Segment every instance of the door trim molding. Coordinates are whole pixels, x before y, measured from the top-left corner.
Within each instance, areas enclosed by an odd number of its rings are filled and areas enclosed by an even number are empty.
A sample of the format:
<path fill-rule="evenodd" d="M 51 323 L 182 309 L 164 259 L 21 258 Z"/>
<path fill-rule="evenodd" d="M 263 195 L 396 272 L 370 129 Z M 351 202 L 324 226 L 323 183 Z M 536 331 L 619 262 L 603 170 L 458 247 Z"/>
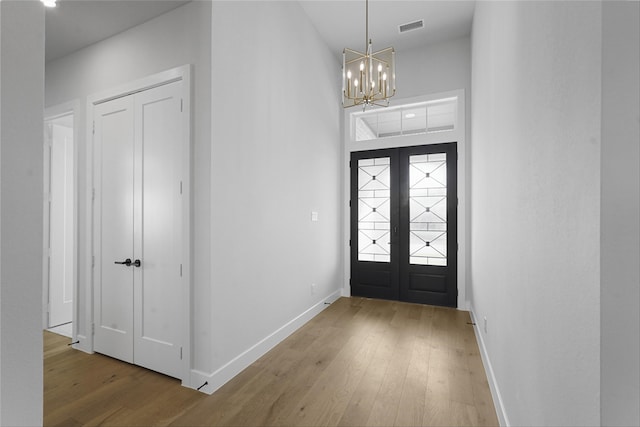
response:
<path fill-rule="evenodd" d="M 181 374 L 182 386 L 193 387 L 191 383 L 191 358 L 192 340 L 191 328 L 192 262 L 191 249 L 192 235 L 191 231 L 192 193 L 192 122 L 191 117 L 192 65 L 184 65 L 161 72 L 88 96 L 86 105 L 87 177 L 86 198 L 90 215 L 86 226 L 87 246 L 91 251 L 91 255 L 87 259 L 85 283 L 87 283 L 86 297 L 84 301 L 86 312 L 84 330 L 92 332 L 94 315 L 94 289 L 93 272 L 94 240 L 94 173 L 93 106 L 116 99 L 182 80 L 182 94 L 183 104 L 182 129 L 185 136 L 181 146 L 182 182 L 182 252 L 183 256 L 182 281 L 182 294 L 183 300 L 181 325 L 182 335 L 182 357 Z M 94 347 L 93 334 L 89 332 L 77 347 L 92 354 Z"/>
<path fill-rule="evenodd" d="M 450 91 L 430 94 L 413 98 L 395 99 L 391 100 L 391 106 L 397 106 L 422 102 L 434 101 L 447 98 L 457 98 L 457 121 L 458 125 L 453 131 L 429 134 L 399 136 L 367 141 L 352 141 L 351 136 L 351 114 L 358 111 L 345 110 L 343 117 L 343 166 L 342 170 L 343 186 L 343 263 L 344 267 L 342 296 L 350 296 L 350 249 L 349 245 L 350 231 L 350 172 L 349 167 L 350 153 L 354 151 L 365 151 L 379 149 L 404 147 L 452 142 L 457 142 L 458 161 L 457 168 L 458 180 L 457 184 L 458 206 L 458 241 L 459 247 L 457 259 L 457 284 L 458 290 L 457 307 L 460 311 L 469 309 L 466 293 L 467 274 L 469 259 L 468 229 L 470 220 L 470 205 L 469 201 L 470 193 L 467 189 L 469 185 L 468 160 L 468 146 L 466 142 L 467 128 L 465 90 L 460 89 Z"/>

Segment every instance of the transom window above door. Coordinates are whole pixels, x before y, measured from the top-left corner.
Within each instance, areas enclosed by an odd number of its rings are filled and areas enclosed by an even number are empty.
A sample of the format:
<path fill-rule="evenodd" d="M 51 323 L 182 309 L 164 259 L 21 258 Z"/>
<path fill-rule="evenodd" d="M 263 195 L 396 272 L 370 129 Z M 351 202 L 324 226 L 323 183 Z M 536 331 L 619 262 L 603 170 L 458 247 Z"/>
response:
<path fill-rule="evenodd" d="M 426 134 L 440 132 L 448 132 L 456 130 L 458 113 L 458 97 L 451 97 L 442 99 L 373 110 L 352 114 L 352 139 L 356 141 L 364 141 L 406 135 Z"/>

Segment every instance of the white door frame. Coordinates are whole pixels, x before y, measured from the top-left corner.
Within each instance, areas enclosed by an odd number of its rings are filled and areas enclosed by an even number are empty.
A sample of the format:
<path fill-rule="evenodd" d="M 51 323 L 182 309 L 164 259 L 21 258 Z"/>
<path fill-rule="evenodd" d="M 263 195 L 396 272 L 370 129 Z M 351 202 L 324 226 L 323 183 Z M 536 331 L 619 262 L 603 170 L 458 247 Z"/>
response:
<path fill-rule="evenodd" d="M 77 299 L 78 291 L 78 175 L 78 153 L 80 100 L 75 100 L 47 108 L 44 110 L 44 122 L 69 115 L 73 115 L 74 119 L 73 130 L 73 160 L 72 171 L 73 193 L 72 223 L 73 241 L 72 271 L 73 289 L 73 297 L 72 324 L 73 329 L 72 336 L 74 341 L 77 334 L 76 320 L 78 317 L 78 303 Z M 43 329 L 48 328 L 49 294 L 49 269 L 47 265 L 48 252 L 45 241 L 49 236 L 49 232 L 50 214 L 48 204 L 48 200 L 43 200 L 43 311 Z M 50 184 L 50 172 L 48 163 L 48 159 L 44 159 L 43 168 L 43 186 Z"/>
<path fill-rule="evenodd" d="M 456 125 L 452 131 L 429 134 L 407 135 L 363 141 L 355 141 L 352 132 L 352 113 L 358 113 L 358 109 L 346 109 L 343 114 L 343 192 L 343 202 L 345 207 L 343 211 L 343 233 L 344 243 L 343 250 L 344 270 L 342 296 L 351 296 L 351 290 L 349 282 L 351 274 L 350 248 L 349 244 L 350 234 L 350 210 L 349 206 L 350 192 L 350 153 L 354 151 L 363 151 L 387 148 L 424 145 L 457 141 L 458 161 L 457 168 L 458 178 L 457 187 L 458 203 L 458 247 L 457 260 L 458 264 L 457 277 L 458 296 L 457 305 L 458 310 L 469 310 L 466 292 L 467 286 L 467 253 L 470 247 L 468 243 L 469 235 L 468 227 L 469 219 L 469 206 L 467 186 L 468 171 L 466 132 L 466 102 L 464 88 L 450 91 L 403 99 L 392 99 L 390 106 L 399 106 L 416 103 L 434 101 L 451 98 L 457 98 L 457 106 Z"/>
<path fill-rule="evenodd" d="M 88 324 L 84 326 L 87 331 L 93 331 L 94 301 L 93 294 L 94 290 L 93 273 L 95 239 L 93 235 L 94 219 L 93 201 L 95 193 L 93 167 L 94 158 L 93 135 L 93 107 L 99 104 L 177 81 L 182 81 L 183 118 L 182 122 L 184 138 L 181 149 L 183 202 L 182 211 L 182 238 L 183 268 L 182 282 L 183 302 L 181 323 L 183 352 L 182 357 L 181 378 L 183 386 L 192 387 L 190 383 L 191 359 L 191 295 L 192 291 L 191 272 L 191 207 L 192 203 L 191 188 L 191 65 L 185 65 L 165 71 L 89 96 L 87 100 L 87 141 L 92 141 L 87 146 L 87 172 L 88 182 L 86 199 L 90 205 L 91 218 L 87 223 L 86 233 L 88 246 L 92 252 L 92 256 L 88 258 L 86 283 L 90 284 L 85 302 Z M 94 347 L 93 334 L 88 334 L 85 338 L 85 348 L 92 353 Z"/>

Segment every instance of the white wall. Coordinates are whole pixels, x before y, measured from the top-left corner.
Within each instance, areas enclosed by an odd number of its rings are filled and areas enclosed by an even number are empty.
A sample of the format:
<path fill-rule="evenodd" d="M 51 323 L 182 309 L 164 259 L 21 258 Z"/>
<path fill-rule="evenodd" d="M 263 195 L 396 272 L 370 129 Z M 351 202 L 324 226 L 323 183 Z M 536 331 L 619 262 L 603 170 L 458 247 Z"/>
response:
<path fill-rule="evenodd" d="M 452 90 L 463 89 L 469 93 L 471 84 L 471 41 L 469 36 L 447 41 L 441 43 L 425 45 L 424 47 L 396 52 L 397 95 L 393 98 L 408 98 Z"/>
<path fill-rule="evenodd" d="M 42 293 L 42 173 L 43 103 L 44 11 L 40 2 L 23 2 L 1 1 L 0 6 L 0 186 L 0 425 L 42 425 L 42 353 L 41 305 Z"/>
<path fill-rule="evenodd" d="M 2 355 L 2 301 L 1 297 L 2 293 L 2 249 L 0 243 L 0 355 Z M 0 184 L 1 182 L 1 178 L 2 168 L 1 164 L 2 158 L 2 106 L 2 102 L 0 102 Z M 2 52 L 3 52 L 2 45 L 2 36 L 1 25 L 0 27 L 0 101 L 2 98 Z M 2 414 L 2 391 L 4 387 L 2 381 L 2 366 L 0 362 L 0 414 Z M 2 196 L 0 191 L 0 241 L 1 243 L 2 229 Z M 0 4 L 0 26 L 2 21 L 2 8 Z"/>
<path fill-rule="evenodd" d="M 477 2 L 472 35 L 472 135 L 471 164 L 472 200 L 471 303 L 478 325 L 477 331 L 490 368 L 490 380 L 498 390 L 501 422 L 513 425 L 598 425 L 600 421 L 600 291 L 599 278 L 600 192 L 601 4 L 597 2 L 517 2 Z"/>
<path fill-rule="evenodd" d="M 640 425 L 640 212 L 640 30 L 640 2 L 603 2 L 602 119 L 601 202 L 601 425 Z"/>
<path fill-rule="evenodd" d="M 79 221 L 79 291 L 80 309 L 77 325 L 79 334 L 86 336 L 91 322 L 91 312 L 86 309 L 92 303 L 89 292 L 90 280 L 90 259 L 91 251 L 89 243 L 91 213 L 88 199 L 89 193 L 87 171 L 86 110 L 86 96 L 94 94 L 168 69 L 187 64 L 193 64 L 194 93 L 192 97 L 193 103 L 193 212 L 192 222 L 194 230 L 193 247 L 194 316 L 209 308 L 202 297 L 209 287 L 209 234 L 210 114 L 210 64 L 211 2 L 194 1 L 134 28 L 62 58 L 46 64 L 45 102 L 48 107 L 72 100 L 80 100 L 80 110 L 76 115 L 80 128 L 79 133 L 81 138 L 78 143 L 79 175 L 78 191 Z M 200 322 L 194 322 L 194 335 L 196 344 L 203 339 L 208 340 L 207 326 Z"/>
<path fill-rule="evenodd" d="M 213 26 L 212 77 L 213 81 L 211 207 L 211 296 L 206 302 L 210 305 L 211 349 L 199 349 L 198 364 L 205 374 L 213 372 L 214 380 L 238 369 L 272 344 L 279 328 L 336 294 L 342 286 L 341 239 L 341 150 L 339 92 L 340 64 L 321 40 L 297 2 L 229 2 L 213 2 Z M 311 222 L 311 211 L 319 212 L 319 222 Z M 311 293 L 312 282 L 317 286 L 316 294 Z"/>

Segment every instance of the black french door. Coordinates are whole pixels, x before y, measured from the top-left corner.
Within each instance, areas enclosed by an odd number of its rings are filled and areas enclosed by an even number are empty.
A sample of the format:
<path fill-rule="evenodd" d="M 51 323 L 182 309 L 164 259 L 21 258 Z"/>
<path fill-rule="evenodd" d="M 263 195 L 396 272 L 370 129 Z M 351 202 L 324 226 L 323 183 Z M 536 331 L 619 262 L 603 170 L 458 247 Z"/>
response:
<path fill-rule="evenodd" d="M 351 153 L 351 240 L 351 295 L 453 307 L 457 306 L 457 157 L 456 142 L 441 144 L 357 152 Z"/>

